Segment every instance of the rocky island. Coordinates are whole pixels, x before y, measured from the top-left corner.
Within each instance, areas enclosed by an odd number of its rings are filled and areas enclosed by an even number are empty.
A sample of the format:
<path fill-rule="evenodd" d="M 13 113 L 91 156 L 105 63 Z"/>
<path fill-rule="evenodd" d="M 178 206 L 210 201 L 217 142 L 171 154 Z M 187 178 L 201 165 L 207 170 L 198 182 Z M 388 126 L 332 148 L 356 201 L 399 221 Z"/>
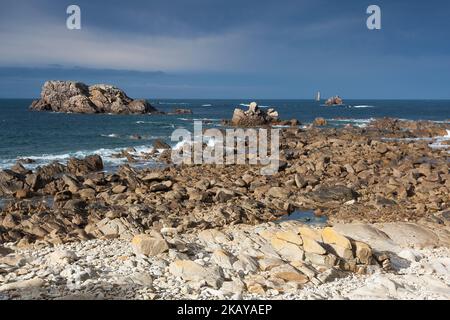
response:
<path fill-rule="evenodd" d="M 134 100 L 127 96 L 123 90 L 110 85 L 100 84 L 89 86 L 81 82 L 65 81 L 47 81 L 43 86 L 40 99 L 33 102 L 29 109 L 36 111 L 48 111 L 70 113 L 74 113 L 93 114 L 98 113 L 121 114 L 143 114 L 158 113 L 158 110 L 152 106 L 145 100 Z"/>
<path fill-rule="evenodd" d="M 342 98 L 338 96 L 335 96 L 330 98 L 325 102 L 326 107 L 327 106 L 336 106 L 343 105 L 343 100 Z"/>

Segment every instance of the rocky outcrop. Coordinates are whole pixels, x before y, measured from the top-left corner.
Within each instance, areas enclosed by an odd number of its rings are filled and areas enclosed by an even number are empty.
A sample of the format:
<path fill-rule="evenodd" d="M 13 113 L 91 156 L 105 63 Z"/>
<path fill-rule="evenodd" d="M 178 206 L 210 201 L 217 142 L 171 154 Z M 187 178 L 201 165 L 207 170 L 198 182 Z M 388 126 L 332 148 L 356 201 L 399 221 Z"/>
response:
<path fill-rule="evenodd" d="M 249 106 L 247 112 L 237 107 L 234 111 L 233 116 L 231 120 L 223 120 L 221 124 L 226 126 L 247 127 L 270 126 L 278 125 L 279 126 L 290 126 L 294 127 L 300 125 L 300 123 L 297 119 L 285 120 L 280 120 L 278 112 L 274 109 L 270 108 L 266 111 L 259 108 L 257 102 L 252 102 Z"/>
<path fill-rule="evenodd" d="M 259 108 L 257 102 L 252 102 L 249 107 L 247 111 L 237 108 L 234 110 L 233 117 L 230 123 L 235 126 L 248 127 L 256 126 L 265 125 L 277 122 L 279 116 L 278 112 L 271 108 L 266 111 Z"/>
<path fill-rule="evenodd" d="M 343 100 L 342 98 L 338 96 L 335 96 L 330 98 L 324 103 L 328 106 L 338 105 L 342 105 L 343 104 Z"/>
<path fill-rule="evenodd" d="M 9 170 L 0 170 L 0 196 L 14 196 L 19 199 L 25 199 L 33 196 L 34 192 L 38 192 L 42 195 L 53 195 L 59 191 L 66 184 L 72 185 L 72 190 L 78 191 L 78 181 L 67 182 L 70 180 L 75 180 L 64 174 L 70 174 L 76 176 L 82 176 L 91 173 L 103 170 L 103 162 L 100 156 L 96 155 L 92 155 L 82 159 L 70 158 L 66 166 L 56 162 L 37 168 L 35 172 L 25 169 L 19 162 Z"/>
<path fill-rule="evenodd" d="M 315 118 L 314 122 L 313 120 L 313 125 L 316 126 L 320 127 L 321 126 L 326 126 L 328 124 L 327 120 L 321 117 L 317 117 L 319 118 Z"/>
<path fill-rule="evenodd" d="M 11 170 L 4 170 L 0 171 L 0 196 L 11 195 L 20 190 L 24 188 L 25 182 L 24 184 L 25 177 L 22 175 L 15 172 Z"/>
<path fill-rule="evenodd" d="M 98 113 L 125 114 L 139 114 L 155 113 L 159 112 L 145 100 L 134 100 L 127 96 L 124 91 L 113 86 L 102 84 L 90 86 L 80 82 L 64 81 L 47 81 L 44 85 L 41 92 L 41 98 L 33 102 L 29 109 L 36 111 L 47 111 L 73 113 L 93 114 Z"/>
<path fill-rule="evenodd" d="M 86 174 L 90 172 L 93 172 L 103 170 L 103 162 L 101 157 L 97 155 L 92 155 L 82 159 L 72 158 L 68 160 L 67 168 L 70 173 L 77 175 L 81 175 Z"/>

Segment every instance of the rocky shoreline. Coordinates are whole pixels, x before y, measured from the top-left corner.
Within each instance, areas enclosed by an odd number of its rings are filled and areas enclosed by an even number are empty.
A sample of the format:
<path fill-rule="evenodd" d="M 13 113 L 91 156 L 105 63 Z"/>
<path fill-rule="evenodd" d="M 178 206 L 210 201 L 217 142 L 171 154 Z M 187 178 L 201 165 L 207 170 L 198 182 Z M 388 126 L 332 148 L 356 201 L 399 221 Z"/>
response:
<path fill-rule="evenodd" d="M 150 245 L 151 235 L 139 235 L 131 242 L 119 239 L 102 239 L 68 243 L 55 246 L 38 245 L 23 250 L 9 243 L 0 255 L 0 299 L 56 299 L 60 300 L 103 299 L 279 299 L 450 299 L 449 285 L 450 281 L 449 239 L 440 238 L 434 231 L 418 224 L 409 223 L 361 224 L 343 224 L 321 230 L 307 227 L 297 222 L 279 224 L 269 223 L 256 226 L 242 225 L 229 226 L 220 230 L 212 229 L 191 233 L 178 233 L 172 230 L 166 230 L 158 236 L 159 245 Z M 395 235 L 405 229 L 415 241 L 410 244 Z M 361 268 L 356 272 L 346 271 L 346 265 L 353 260 L 358 262 Z M 351 250 L 344 253 L 350 237 L 346 237 L 335 230 L 352 235 L 351 244 L 354 248 L 355 257 Z M 346 255 L 347 262 L 334 265 L 332 257 L 345 261 L 339 255 Z"/>
<path fill-rule="evenodd" d="M 450 180 L 448 148 L 430 148 L 430 140 L 447 135 L 449 124 L 378 119 L 365 128 L 346 127 L 340 129 L 317 126 L 282 128 L 280 140 L 281 170 L 273 176 L 260 176 L 258 166 L 242 165 L 174 165 L 170 163 L 170 150 L 154 151 L 141 157 L 153 157 L 167 164 L 163 169 L 134 169 L 131 162 L 112 173 L 102 172 L 102 160 L 97 156 L 71 160 L 66 164 L 51 164 L 31 172 L 19 163 L 9 170 L 0 171 L 0 196 L 14 197 L 0 211 L 0 298 L 131 298 L 135 299 L 218 298 L 360 298 L 366 295 L 381 298 L 449 298 Z M 301 210 L 312 210 L 316 215 L 328 217 L 328 223 L 319 229 L 294 221 L 279 223 L 280 217 Z M 267 125 L 279 116 L 271 111 L 270 120 L 256 109 L 249 114 L 238 112 L 239 118 L 261 116 Z M 426 276 L 435 281 L 425 284 L 417 265 L 428 265 Z M 408 286 L 408 279 L 425 289 L 423 297 Z M 347 290 L 348 280 L 356 278 L 360 287 Z M 247 120 L 238 120 L 235 125 L 250 125 Z M 340 287 L 340 294 L 333 291 L 334 286 Z"/>

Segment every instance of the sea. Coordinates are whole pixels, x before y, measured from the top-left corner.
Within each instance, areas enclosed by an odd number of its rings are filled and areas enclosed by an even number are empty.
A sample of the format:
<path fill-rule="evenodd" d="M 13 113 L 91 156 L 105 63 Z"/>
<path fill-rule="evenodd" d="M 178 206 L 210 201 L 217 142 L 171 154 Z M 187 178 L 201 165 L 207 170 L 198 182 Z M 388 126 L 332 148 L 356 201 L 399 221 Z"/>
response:
<path fill-rule="evenodd" d="M 149 99 L 150 103 L 161 111 L 170 112 L 177 108 L 192 109 L 193 115 L 120 115 L 98 114 L 93 115 L 37 112 L 28 111 L 32 99 L 0 99 L 0 169 L 9 168 L 20 158 L 28 158 L 35 161 L 27 166 L 31 169 L 55 161 L 64 162 L 71 157 L 82 157 L 93 154 L 102 156 L 106 168 L 111 169 L 124 163 L 125 160 L 114 157 L 119 151 L 133 147 L 137 153 L 151 151 L 153 140 L 160 139 L 174 146 L 179 142 L 170 140 L 172 132 L 179 128 L 193 130 L 194 120 L 202 120 L 205 128 L 212 127 L 221 128 L 221 119 L 230 119 L 236 107 L 245 108 L 252 101 L 244 99 L 229 100 Z M 334 107 L 326 107 L 313 100 L 256 100 L 261 108 L 275 108 L 282 119 L 297 119 L 304 125 L 310 123 L 318 116 L 327 119 L 329 126 L 339 127 L 348 124 L 364 127 L 374 118 L 387 117 L 415 120 L 429 120 L 439 122 L 450 122 L 450 100 L 345 100 L 346 106 Z M 150 159 L 145 165 L 154 165 Z"/>

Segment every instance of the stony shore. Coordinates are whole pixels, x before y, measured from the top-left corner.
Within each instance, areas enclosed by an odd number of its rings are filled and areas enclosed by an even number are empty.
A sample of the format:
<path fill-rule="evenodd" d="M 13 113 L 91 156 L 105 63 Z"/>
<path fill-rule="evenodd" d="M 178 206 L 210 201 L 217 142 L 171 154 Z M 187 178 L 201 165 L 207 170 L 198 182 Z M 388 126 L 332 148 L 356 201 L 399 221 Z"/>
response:
<path fill-rule="evenodd" d="M 266 298 L 277 299 L 384 298 L 449 299 L 450 264 L 450 180 L 448 147 L 430 148 L 436 137 L 447 135 L 448 124 L 380 119 L 363 128 L 349 127 L 338 129 L 310 126 L 303 129 L 295 126 L 281 130 L 281 170 L 273 176 L 260 176 L 258 166 L 243 165 L 223 166 L 209 165 L 175 166 L 170 163 L 170 151 L 152 152 L 135 157 L 125 152 L 122 156 L 132 162 L 113 173 L 103 173 L 101 158 L 71 159 L 67 165 L 52 164 L 31 172 L 19 163 L 10 170 L 0 171 L 0 196 L 14 198 L 0 211 L 0 298 L 108 298 L 157 299 Z M 328 222 L 319 229 L 294 221 L 278 223 L 278 219 L 296 210 L 312 210 L 318 216 L 327 216 Z M 140 158 L 156 158 L 166 163 L 165 168 L 136 170 L 130 165 Z"/>
<path fill-rule="evenodd" d="M 323 243 L 316 247 L 305 246 L 309 232 L 320 233 L 297 222 L 279 224 L 268 223 L 256 226 L 240 225 L 188 234 L 164 233 L 169 248 L 156 255 L 148 255 L 155 247 L 142 246 L 137 248 L 125 240 L 91 240 L 54 246 L 38 246 L 32 249 L 16 249 L 12 244 L 6 247 L 16 251 L 0 259 L 0 299 L 446 299 L 450 299 L 450 239 L 441 239 L 431 230 L 417 224 L 406 223 L 368 224 L 351 224 L 337 225 L 333 230 L 339 230 L 371 245 L 374 260 L 360 273 L 344 272 L 341 267 L 328 265 L 319 258 L 327 256 L 310 252 L 327 248 Z M 406 228 L 410 236 L 416 239 L 410 246 L 394 235 Z M 385 260 L 384 265 L 376 261 L 375 256 Z M 297 241 L 303 241 L 303 245 L 295 246 Z M 299 248 L 304 249 L 304 258 Z M 285 244 L 279 248 L 277 242 Z"/>

